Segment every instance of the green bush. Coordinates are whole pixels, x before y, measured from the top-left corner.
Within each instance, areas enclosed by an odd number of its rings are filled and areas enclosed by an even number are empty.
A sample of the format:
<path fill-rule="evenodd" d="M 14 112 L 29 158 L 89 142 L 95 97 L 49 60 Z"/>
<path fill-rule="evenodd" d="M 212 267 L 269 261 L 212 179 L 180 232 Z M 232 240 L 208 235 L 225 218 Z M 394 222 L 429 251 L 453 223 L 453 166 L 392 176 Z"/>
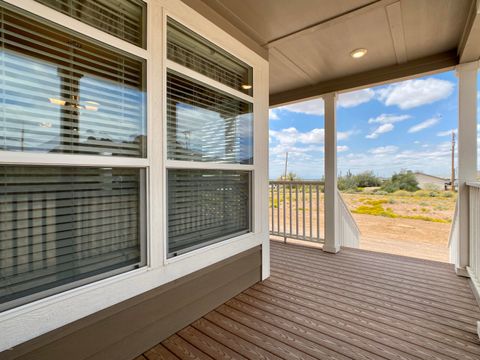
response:
<path fill-rule="evenodd" d="M 365 187 L 377 187 L 381 185 L 381 180 L 371 171 L 367 171 L 354 175 L 350 172 L 349 170 L 345 176 L 339 176 L 337 180 L 338 189 L 341 191 L 352 190 L 352 188 L 356 192 L 362 191 Z"/>
<path fill-rule="evenodd" d="M 398 190 L 394 192 L 393 195 L 398 196 L 410 196 L 414 195 L 412 193 L 405 190 Z"/>
<path fill-rule="evenodd" d="M 391 179 L 386 181 L 382 186 L 381 189 L 389 193 L 393 193 L 399 190 L 404 190 L 409 192 L 413 192 L 419 190 L 418 183 L 413 172 L 411 171 L 401 171 L 400 173 L 396 173 L 392 175 Z"/>

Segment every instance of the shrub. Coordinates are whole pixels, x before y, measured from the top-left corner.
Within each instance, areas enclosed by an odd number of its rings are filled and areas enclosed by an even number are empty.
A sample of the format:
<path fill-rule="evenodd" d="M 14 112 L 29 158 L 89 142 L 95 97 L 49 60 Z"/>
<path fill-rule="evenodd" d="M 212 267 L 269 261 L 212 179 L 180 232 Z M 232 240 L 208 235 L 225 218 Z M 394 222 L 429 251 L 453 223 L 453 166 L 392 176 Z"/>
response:
<path fill-rule="evenodd" d="M 354 175 L 350 172 L 349 170 L 345 176 L 340 176 L 337 181 L 338 189 L 341 191 L 350 190 L 354 189 L 357 192 L 362 190 L 367 187 L 377 187 L 381 185 L 381 179 L 374 175 L 372 171 L 367 171 Z"/>
<path fill-rule="evenodd" d="M 440 195 L 439 192 L 435 191 L 425 190 L 419 190 L 414 193 L 414 195 L 417 197 L 436 197 Z"/>
<path fill-rule="evenodd" d="M 390 193 L 397 192 L 395 191 L 402 190 L 413 192 L 419 190 L 418 183 L 413 172 L 409 171 L 401 171 L 400 173 L 396 173 L 392 175 L 391 179 L 387 181 L 382 185 L 381 189 Z"/>
<path fill-rule="evenodd" d="M 394 192 L 393 195 L 398 196 L 412 196 L 412 193 L 409 192 L 405 190 L 398 190 Z"/>

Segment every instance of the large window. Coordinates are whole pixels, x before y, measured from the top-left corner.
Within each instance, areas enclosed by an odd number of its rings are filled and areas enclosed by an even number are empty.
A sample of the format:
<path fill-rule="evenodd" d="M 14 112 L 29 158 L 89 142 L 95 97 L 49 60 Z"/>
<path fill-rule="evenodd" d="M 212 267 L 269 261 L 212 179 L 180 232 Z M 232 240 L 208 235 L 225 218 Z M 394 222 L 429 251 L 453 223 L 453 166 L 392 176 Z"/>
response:
<path fill-rule="evenodd" d="M 145 23 L 146 3 L 142 0 L 35 0 L 41 3 L 81 21 L 97 28 L 121 39 L 129 42 L 135 45 L 145 47 Z"/>
<path fill-rule="evenodd" d="M 243 234 L 251 232 L 251 193 L 253 157 L 253 98 L 252 68 L 169 18 L 167 37 L 168 52 L 167 71 L 167 122 L 168 224 L 168 258 L 188 251 Z"/>
<path fill-rule="evenodd" d="M 146 170 L 145 60 L 23 12 L 2 3 L 0 7 L 0 172 L 0 310 L 105 277 L 145 265 L 145 198 Z M 87 9 L 94 2 L 85 2 Z M 121 32 L 128 32 L 123 23 Z M 116 1 L 126 4 L 130 1 Z"/>
<path fill-rule="evenodd" d="M 21 298 L 25 301 L 31 294 L 48 293 L 50 289 L 100 274 L 116 272 L 134 268 L 143 263 L 141 248 L 142 229 L 141 206 L 144 202 L 141 192 L 144 175 L 143 170 L 119 168 L 8 166 L 0 166 L 0 235 L 0 276 L 2 284 L 0 291 L 0 304 Z"/>

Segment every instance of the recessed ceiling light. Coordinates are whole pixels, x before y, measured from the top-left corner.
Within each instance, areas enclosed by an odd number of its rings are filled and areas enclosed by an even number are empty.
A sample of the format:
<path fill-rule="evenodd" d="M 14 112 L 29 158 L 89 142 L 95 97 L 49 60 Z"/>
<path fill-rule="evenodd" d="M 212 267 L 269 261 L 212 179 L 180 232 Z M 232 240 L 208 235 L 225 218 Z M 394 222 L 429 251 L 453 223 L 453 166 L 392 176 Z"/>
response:
<path fill-rule="evenodd" d="M 56 105 L 64 106 L 66 103 L 66 101 L 64 100 L 59 99 L 55 98 L 49 98 L 49 102 Z"/>
<path fill-rule="evenodd" d="M 245 84 L 241 85 L 242 89 L 247 90 L 251 89 L 252 87 L 252 85 L 248 84 Z"/>
<path fill-rule="evenodd" d="M 367 51 L 368 50 L 364 48 L 361 48 L 353 50 L 350 54 L 351 57 L 357 59 L 362 57 L 366 55 Z"/>

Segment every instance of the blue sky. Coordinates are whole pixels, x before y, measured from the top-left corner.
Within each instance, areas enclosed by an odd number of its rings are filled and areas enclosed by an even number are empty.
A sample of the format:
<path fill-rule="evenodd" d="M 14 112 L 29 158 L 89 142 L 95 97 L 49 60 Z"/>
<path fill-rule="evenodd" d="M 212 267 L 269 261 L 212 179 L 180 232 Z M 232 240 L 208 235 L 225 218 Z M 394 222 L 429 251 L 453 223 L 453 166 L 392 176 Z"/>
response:
<path fill-rule="evenodd" d="M 448 177 L 450 173 L 450 164 L 451 130 L 457 128 L 457 79 L 452 71 L 420 78 L 341 94 L 337 102 L 338 172 L 345 174 L 349 169 L 354 173 L 372 169 L 378 176 L 388 176 L 403 169 L 426 172 L 435 175 Z M 270 178 L 278 178 L 284 171 L 285 152 L 289 151 L 289 171 L 294 172 L 304 179 L 317 179 L 324 175 L 324 130 L 323 101 L 318 99 L 277 108 L 270 110 Z"/>

